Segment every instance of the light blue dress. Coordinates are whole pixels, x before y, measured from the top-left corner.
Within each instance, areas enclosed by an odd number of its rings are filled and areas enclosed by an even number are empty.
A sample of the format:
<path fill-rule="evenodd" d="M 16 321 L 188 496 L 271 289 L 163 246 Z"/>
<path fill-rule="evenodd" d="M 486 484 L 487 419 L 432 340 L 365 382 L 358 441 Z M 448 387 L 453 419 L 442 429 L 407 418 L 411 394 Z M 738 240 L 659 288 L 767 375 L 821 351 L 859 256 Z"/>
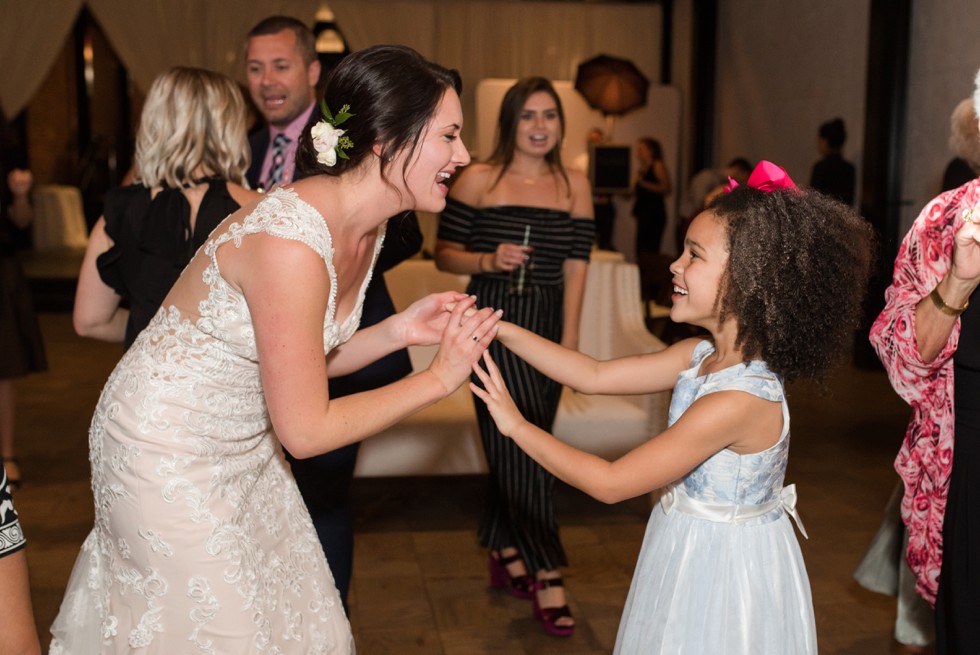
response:
<path fill-rule="evenodd" d="M 743 456 L 726 449 L 718 452 L 666 490 L 651 515 L 619 629 L 615 653 L 622 655 L 663 653 L 673 655 L 794 655 L 818 653 L 810 586 L 790 515 L 797 519 L 795 486 L 783 487 L 789 447 L 789 417 L 782 380 L 761 361 L 750 361 L 704 376 L 697 374 L 703 361 L 715 348 L 706 340 L 695 347 L 691 368 L 681 373 L 675 386 L 668 421 L 672 425 L 693 402 L 711 392 L 735 390 L 782 404 L 783 428 L 778 443 L 764 451 Z"/>

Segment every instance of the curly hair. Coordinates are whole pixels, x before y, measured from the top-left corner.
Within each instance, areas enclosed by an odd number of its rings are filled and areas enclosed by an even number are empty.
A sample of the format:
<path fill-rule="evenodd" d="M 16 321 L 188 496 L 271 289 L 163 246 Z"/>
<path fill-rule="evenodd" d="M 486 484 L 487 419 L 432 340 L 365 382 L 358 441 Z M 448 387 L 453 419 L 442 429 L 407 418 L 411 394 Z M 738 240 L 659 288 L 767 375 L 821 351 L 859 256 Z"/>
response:
<path fill-rule="evenodd" d="M 708 209 L 725 224 L 729 256 L 718 299 L 720 321 L 734 316 L 738 326 L 736 343 L 747 359 L 762 358 L 773 371 L 788 381 L 798 378 L 821 380 L 858 324 L 871 267 L 873 239 L 872 227 L 847 205 L 806 187 L 783 191 L 765 192 L 742 185 L 729 193 L 721 194 Z"/>

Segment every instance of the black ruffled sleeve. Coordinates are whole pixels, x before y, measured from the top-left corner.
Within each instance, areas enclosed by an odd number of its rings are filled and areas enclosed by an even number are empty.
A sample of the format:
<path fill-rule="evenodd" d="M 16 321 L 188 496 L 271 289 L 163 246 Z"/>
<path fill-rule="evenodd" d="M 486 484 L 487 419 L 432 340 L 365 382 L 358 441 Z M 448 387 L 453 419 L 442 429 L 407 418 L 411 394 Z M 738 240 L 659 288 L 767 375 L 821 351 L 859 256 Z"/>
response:
<path fill-rule="evenodd" d="M 136 185 L 109 191 L 105 198 L 103 215 L 106 233 L 113 242 L 113 246 L 97 258 L 96 265 L 103 282 L 123 297 L 129 296 L 126 282 L 129 277 L 126 270 L 127 260 L 126 253 L 137 248 L 139 235 L 134 228 L 131 221 L 127 221 L 127 216 L 142 216 L 149 206 L 150 194 L 146 187 Z"/>

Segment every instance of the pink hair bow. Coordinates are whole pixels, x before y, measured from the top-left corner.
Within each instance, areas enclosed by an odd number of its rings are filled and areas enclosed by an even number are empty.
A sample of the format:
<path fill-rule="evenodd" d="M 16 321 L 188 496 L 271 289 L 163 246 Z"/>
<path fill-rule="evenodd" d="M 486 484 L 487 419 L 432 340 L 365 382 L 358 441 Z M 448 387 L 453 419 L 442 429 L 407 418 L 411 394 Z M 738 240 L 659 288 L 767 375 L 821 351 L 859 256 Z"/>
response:
<path fill-rule="evenodd" d="M 766 192 L 771 192 L 779 190 L 795 189 L 797 187 L 784 168 L 763 159 L 757 165 L 749 177 L 746 183 L 750 188 L 754 188 Z M 725 189 L 727 193 L 739 186 L 738 182 L 729 177 L 729 182 Z"/>

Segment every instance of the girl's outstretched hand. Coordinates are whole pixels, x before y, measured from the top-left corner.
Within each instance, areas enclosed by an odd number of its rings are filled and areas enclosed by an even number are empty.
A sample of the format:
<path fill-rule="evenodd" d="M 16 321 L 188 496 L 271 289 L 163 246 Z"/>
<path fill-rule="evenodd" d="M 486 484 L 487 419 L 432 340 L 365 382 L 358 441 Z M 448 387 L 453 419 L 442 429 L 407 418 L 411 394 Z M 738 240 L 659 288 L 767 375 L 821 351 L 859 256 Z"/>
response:
<path fill-rule="evenodd" d="M 439 343 L 448 324 L 452 310 L 459 301 L 467 298 L 466 294 L 460 292 L 450 291 L 431 294 L 415 302 L 399 314 L 406 346 L 413 345 L 431 345 Z"/>
<path fill-rule="evenodd" d="M 502 310 L 494 310 L 488 307 L 475 310 L 476 296 L 465 296 L 457 301 L 452 311 L 448 313 L 448 319 L 441 337 L 439 349 L 428 369 L 442 381 L 448 394 L 455 390 L 469 377 L 471 368 L 476 363 L 498 331 L 496 325 L 502 314 Z"/>
<path fill-rule="evenodd" d="M 492 417 L 503 435 L 510 437 L 519 426 L 527 422 L 516 406 L 507 389 L 499 370 L 488 351 L 482 354 L 487 369 L 485 372 L 478 362 L 473 363 L 472 368 L 483 384 L 483 389 L 473 382 L 469 382 L 472 392 L 485 402 Z"/>

